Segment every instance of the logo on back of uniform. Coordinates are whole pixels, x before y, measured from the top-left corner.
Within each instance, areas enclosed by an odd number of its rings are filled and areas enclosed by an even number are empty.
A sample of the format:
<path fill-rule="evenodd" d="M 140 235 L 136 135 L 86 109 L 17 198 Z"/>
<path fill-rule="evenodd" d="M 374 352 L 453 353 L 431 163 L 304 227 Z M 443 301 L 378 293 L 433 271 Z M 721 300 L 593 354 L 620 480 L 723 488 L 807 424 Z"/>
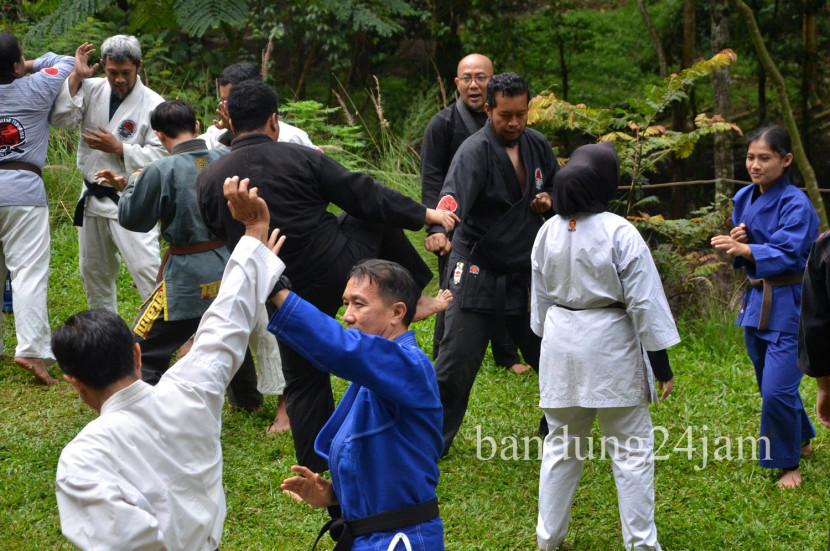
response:
<path fill-rule="evenodd" d="M 542 186 L 543 182 L 543 177 L 542 172 L 539 168 L 535 168 L 535 186 L 537 190 L 540 190 Z"/>
<path fill-rule="evenodd" d="M 54 76 L 58 75 L 59 73 L 58 69 L 57 69 L 53 67 L 48 67 L 50 68 L 46 68 L 42 71 L 49 75 Z"/>
<path fill-rule="evenodd" d="M 454 197 L 448 195 L 444 195 L 439 202 L 436 208 L 436 210 L 446 211 L 451 212 L 455 212 L 457 208 L 457 202 Z"/>
<path fill-rule="evenodd" d="M 129 139 L 135 133 L 136 129 L 136 123 L 133 121 L 128 119 L 123 121 L 119 126 L 117 132 L 118 136 L 122 139 Z"/>
<path fill-rule="evenodd" d="M 575 219 L 571 219 L 569 222 L 568 227 L 569 225 L 568 231 L 571 232 L 575 232 L 577 223 Z"/>
<path fill-rule="evenodd" d="M 24 153 L 24 151 L 20 146 L 25 145 L 25 131 L 23 126 L 18 119 L 7 117 L 0 117 L 0 157 L 4 157 L 12 153 Z"/>
<path fill-rule="evenodd" d="M 203 157 L 199 157 L 195 159 L 195 165 L 198 171 L 200 171 L 204 168 L 209 164 L 209 161 Z"/>

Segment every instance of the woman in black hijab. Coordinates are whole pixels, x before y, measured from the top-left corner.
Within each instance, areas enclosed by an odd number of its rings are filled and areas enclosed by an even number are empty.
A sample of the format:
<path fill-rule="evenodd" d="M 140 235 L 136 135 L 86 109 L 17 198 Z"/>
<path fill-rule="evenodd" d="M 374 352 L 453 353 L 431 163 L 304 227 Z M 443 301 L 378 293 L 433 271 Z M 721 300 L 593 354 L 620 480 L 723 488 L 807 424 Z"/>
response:
<path fill-rule="evenodd" d="M 537 541 L 541 549 L 555 549 L 563 543 L 567 534 L 572 499 L 581 474 L 584 460 L 601 447 L 588 442 L 595 417 L 598 421 L 613 463 L 625 549 L 660 549 L 654 518 L 654 465 L 652 428 L 648 402 L 657 400 L 654 381 L 665 399 L 673 388 L 673 377 L 665 349 L 680 341 L 652 256 L 639 233 L 627 220 L 607 211 L 608 204 L 615 195 L 619 179 L 619 161 L 612 142 L 583 146 L 574 152 L 567 165 L 556 174 L 552 196 L 555 215 L 539 230 L 532 252 L 531 329 L 543 338 L 539 369 L 540 399 L 550 430 L 544 444 L 540 479 Z M 653 375 L 647 367 L 646 357 L 652 358 Z"/>

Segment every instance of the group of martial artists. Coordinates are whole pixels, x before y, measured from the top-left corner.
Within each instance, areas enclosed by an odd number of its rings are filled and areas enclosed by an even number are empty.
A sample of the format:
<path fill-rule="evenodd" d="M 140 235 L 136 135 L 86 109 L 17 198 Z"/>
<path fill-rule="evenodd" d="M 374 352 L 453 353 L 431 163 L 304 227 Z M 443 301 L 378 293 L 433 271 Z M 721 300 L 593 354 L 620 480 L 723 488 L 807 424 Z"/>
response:
<path fill-rule="evenodd" d="M 278 120 L 278 99 L 249 63 L 229 66 L 219 80 L 222 101 L 213 126 L 202 135 L 191 105 L 162 98 L 141 84 L 142 55 L 136 37 L 116 35 L 100 45 L 104 78 L 94 78 L 93 45 L 85 42 L 72 58 L 49 54 L 27 63 L 15 37 L 0 33 L 0 92 L 4 100 L 0 169 L 15 191 L 0 198 L 5 263 L 12 272 L 18 341 L 15 360 L 48 385 L 56 382 L 45 368 L 57 356 L 65 377 L 100 415 L 66 447 L 58 467 L 57 488 L 63 531 L 79 547 L 132 547 L 146 540 L 171 548 L 216 549 L 225 514 L 218 425 L 225 388 L 233 405 L 251 410 L 263 403 L 247 339 L 257 344 L 260 386 L 285 395 L 286 412 L 278 413 L 272 430 L 292 428 L 298 464 L 283 487 L 293 498 L 329 508 L 339 549 L 392 548 L 405 538 L 416 549 L 443 549 L 443 531 L 435 497 L 438 457 L 450 453 L 489 341 L 497 363 L 520 373 L 525 369 L 516 349 L 539 376 L 543 458 L 540 472 L 537 541 L 541 549 L 556 549 L 564 540 L 594 418 L 610 443 L 625 547 L 660 550 L 654 518 L 653 441 L 648 403 L 666 399 L 675 384 L 666 349 L 680 340 L 647 245 L 631 223 L 607 211 L 620 183 L 619 159 L 611 142 L 579 147 L 562 170 L 545 136 L 527 127 L 529 84 L 516 73 L 495 74 L 490 59 L 475 53 L 461 60 L 455 80 L 459 99 L 431 119 L 423 140 L 421 204 L 336 163 L 314 147 L 303 132 Z M 747 168 L 754 183 L 736 195 L 733 232 L 711 240 L 749 273 L 751 285 L 739 315 L 762 394 L 761 435 L 770 437 L 762 466 L 782 469 L 781 487 L 800 485 L 798 462 L 815 434 L 798 396 L 797 339 L 801 275 L 808 250 L 817 235 L 817 217 L 803 194 L 789 184 L 790 147 L 785 131 L 765 127 L 748 139 Z M 43 322 L 48 271 L 48 214 L 41 176 L 48 138 L 48 120 L 58 127 L 82 127 L 77 156 L 85 186 L 75 212 L 82 280 L 91 310 L 69 319 L 49 343 L 49 326 Z M 117 316 L 115 280 L 123 257 L 145 303 L 130 329 Z M 401 230 L 427 228 L 425 248 L 439 256 L 440 294 L 434 299 L 421 292 L 433 276 Z M 408 330 L 409 323 L 437 313 L 433 369 Z M 329 373 L 355 381 L 335 412 Z M 187 359 L 169 368 L 172 355 L 200 328 Z M 22 106 L 34 93 L 40 102 L 35 116 Z M 160 261 L 157 224 L 170 248 Z M 345 302 L 346 332 L 332 318 Z M 331 202 L 344 211 L 338 218 L 326 211 Z M 114 532 L 112 523 L 131 527 L 129 533 Z"/>

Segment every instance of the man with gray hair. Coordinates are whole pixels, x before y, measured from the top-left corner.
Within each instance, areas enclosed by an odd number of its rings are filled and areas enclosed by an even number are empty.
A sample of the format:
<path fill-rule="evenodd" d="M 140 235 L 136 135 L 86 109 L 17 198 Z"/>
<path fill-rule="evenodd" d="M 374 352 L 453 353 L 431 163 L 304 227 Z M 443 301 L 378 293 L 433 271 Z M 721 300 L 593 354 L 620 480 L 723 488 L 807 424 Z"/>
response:
<path fill-rule="evenodd" d="M 163 101 L 162 97 L 144 86 L 138 76 L 143 64 L 140 44 L 134 36 L 116 35 L 105 40 L 101 47 L 101 58 L 106 78 L 91 78 L 98 66 L 87 63 L 76 63 L 74 71 L 64 84 L 53 108 L 52 123 L 56 127 L 73 128 L 81 124 L 82 132 L 78 147 L 77 165 L 84 179 L 84 188 L 75 211 L 74 224 L 78 226 L 80 271 L 88 304 L 92 308 L 105 308 L 117 313 L 116 282 L 120 269 L 120 255 L 124 259 L 143 301 L 153 292 L 160 263 L 157 227 L 145 233 L 132 232 L 121 227 L 117 220 L 120 192 L 104 179 L 95 178 L 96 172 L 107 169 L 125 178 L 146 164 L 167 154 L 151 127 L 149 117 L 151 111 Z"/>

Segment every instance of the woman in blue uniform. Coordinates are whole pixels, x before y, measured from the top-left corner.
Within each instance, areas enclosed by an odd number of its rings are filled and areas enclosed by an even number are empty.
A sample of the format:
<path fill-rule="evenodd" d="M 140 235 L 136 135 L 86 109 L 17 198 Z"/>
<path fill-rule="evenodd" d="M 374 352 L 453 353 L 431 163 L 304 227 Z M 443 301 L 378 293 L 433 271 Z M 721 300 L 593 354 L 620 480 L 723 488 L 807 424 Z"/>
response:
<path fill-rule="evenodd" d="M 802 484 L 799 468 L 800 457 L 810 452 L 809 440 L 815 436 L 815 431 L 804 409 L 799 391 L 802 374 L 797 365 L 797 338 L 801 299 L 801 282 L 811 244 L 818 236 L 818 217 L 806 195 L 790 183 L 789 168 L 793 159 L 789 134 L 780 126 L 767 126 L 754 131 L 747 139 L 746 166 L 753 184 L 740 190 L 734 197 L 733 228 L 729 235 L 714 236 L 711 241 L 713 246 L 734 256 L 734 269 L 745 268 L 751 285 L 742 300 L 737 324 L 744 327 L 747 351 L 753 363 L 762 399 L 759 454 L 761 467 L 783 469 L 777 485 L 782 488 L 794 488 Z"/>

